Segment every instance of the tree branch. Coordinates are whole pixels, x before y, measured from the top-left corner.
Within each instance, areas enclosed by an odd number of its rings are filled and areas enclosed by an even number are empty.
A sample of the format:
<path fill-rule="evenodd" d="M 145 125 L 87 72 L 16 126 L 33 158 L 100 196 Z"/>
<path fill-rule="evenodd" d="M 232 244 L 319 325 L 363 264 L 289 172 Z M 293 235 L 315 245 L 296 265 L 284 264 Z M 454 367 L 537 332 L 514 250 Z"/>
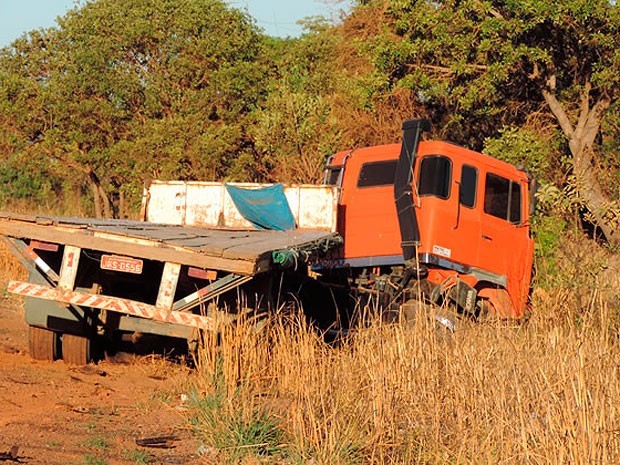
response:
<path fill-rule="evenodd" d="M 435 65 L 423 64 L 412 64 L 408 65 L 408 69 L 417 68 L 421 68 L 442 73 L 447 75 L 451 75 L 456 73 L 454 69 L 447 67 Z M 474 70 L 479 71 L 487 71 L 489 66 L 475 64 L 465 65 L 465 68 Z"/>
<path fill-rule="evenodd" d="M 579 115 L 578 121 L 575 130 L 574 139 L 581 141 L 583 137 L 585 126 L 587 122 L 589 116 L 590 110 L 589 100 L 590 98 L 591 84 L 589 80 L 587 80 L 582 91 L 580 92 Z"/>
<path fill-rule="evenodd" d="M 583 141 L 583 147 L 592 147 L 600 128 L 601 123 L 607 111 L 611 105 L 611 99 L 606 95 L 600 97 L 590 111 L 584 126 Z"/>
<path fill-rule="evenodd" d="M 547 78 L 545 87 L 543 85 L 542 92 L 543 96 L 557 120 L 564 133 L 570 141 L 574 138 L 574 129 L 567 114 L 562 105 L 558 100 L 555 94 L 556 86 L 556 76 L 553 74 Z"/>

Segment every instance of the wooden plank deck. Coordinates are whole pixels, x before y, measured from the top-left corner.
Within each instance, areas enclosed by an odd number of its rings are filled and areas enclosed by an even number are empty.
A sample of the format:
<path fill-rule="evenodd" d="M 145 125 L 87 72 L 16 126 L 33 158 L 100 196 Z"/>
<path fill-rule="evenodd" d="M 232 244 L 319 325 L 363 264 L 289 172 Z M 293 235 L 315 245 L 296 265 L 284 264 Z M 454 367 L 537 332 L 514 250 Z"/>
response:
<path fill-rule="evenodd" d="M 177 263 L 203 268 L 226 271 L 246 275 L 252 275 L 269 270 L 272 266 L 271 253 L 275 250 L 306 246 L 336 238 L 337 234 L 319 230 L 303 230 L 279 231 L 218 229 L 161 224 L 125 220 L 109 220 L 59 217 L 39 215 L 26 215 L 0 212 L 0 234 L 21 239 L 32 239 L 129 256 Z"/>

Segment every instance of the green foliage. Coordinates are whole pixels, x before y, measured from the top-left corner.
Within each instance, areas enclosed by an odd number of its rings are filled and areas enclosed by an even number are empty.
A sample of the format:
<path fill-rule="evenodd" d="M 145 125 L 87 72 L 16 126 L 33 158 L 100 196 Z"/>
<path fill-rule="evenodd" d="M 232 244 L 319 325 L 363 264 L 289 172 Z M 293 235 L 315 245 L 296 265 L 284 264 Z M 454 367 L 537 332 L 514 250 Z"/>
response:
<path fill-rule="evenodd" d="M 320 182 L 327 155 L 339 150 L 342 137 L 339 124 L 334 115 L 333 96 L 342 79 L 342 70 L 337 67 L 334 61 L 339 38 L 324 22 L 318 20 L 305 24 L 309 32 L 300 38 L 272 42 L 272 53 L 275 57 L 276 73 L 263 109 L 257 113 L 252 133 L 258 157 L 254 160 L 255 168 L 266 180 L 305 183 Z"/>
<path fill-rule="evenodd" d="M 59 185 L 54 185 L 54 179 L 49 177 L 45 171 L 37 173 L 25 172 L 19 167 L 15 167 L 10 161 L 0 166 L 0 183 L 3 187 L 0 193 L 0 202 L 5 206 L 15 199 L 31 199 L 41 203 L 53 196 L 53 193 Z"/>
<path fill-rule="evenodd" d="M 104 459 L 90 454 L 86 454 L 83 459 L 83 464 L 86 465 L 107 465 L 107 463 Z"/>
<path fill-rule="evenodd" d="M 526 128 L 508 127 L 504 127 L 499 132 L 499 137 L 495 139 L 486 138 L 483 152 L 489 155 L 515 165 L 519 165 L 523 166 L 539 180 L 551 178 L 549 171 L 551 167 L 553 159 L 557 157 L 559 150 L 558 144 L 554 145 L 552 140 L 540 133 Z"/>
<path fill-rule="evenodd" d="M 152 463 L 153 457 L 145 451 L 136 449 L 134 450 L 129 450 L 123 451 L 123 458 L 129 461 L 133 462 L 137 464 L 145 464 Z"/>
<path fill-rule="evenodd" d="M 586 203 L 581 193 L 583 190 L 580 186 L 575 176 L 569 176 L 564 187 L 561 189 L 551 184 L 543 184 L 538 190 L 536 197 L 539 203 L 540 209 L 548 214 L 558 218 L 565 218 L 571 216 L 575 216 L 585 208 Z M 606 220 L 617 228 L 620 227 L 620 208 L 616 202 L 606 202 L 601 205 L 600 210 L 593 212 L 584 212 L 583 219 L 596 226 L 597 221 L 593 213 L 595 213 Z"/>
<path fill-rule="evenodd" d="M 574 178 L 570 178 L 568 184 L 564 189 L 560 189 L 554 185 L 549 183 L 542 183 L 538 189 L 536 196 L 540 210 L 551 216 L 568 216 L 582 206 L 582 201 L 579 196 L 577 191 L 574 186 Z"/>
<path fill-rule="evenodd" d="M 536 280 L 538 284 L 546 287 L 555 281 L 558 273 L 557 252 L 563 238 L 566 234 L 567 223 L 563 219 L 550 216 L 537 216 L 532 225 L 532 229 L 535 240 L 535 259 L 537 271 Z"/>
<path fill-rule="evenodd" d="M 83 444 L 88 447 L 94 448 L 102 450 L 109 449 L 110 445 L 106 440 L 100 437 L 93 437 L 93 438 L 86 440 Z"/>
<path fill-rule="evenodd" d="M 267 102 L 268 110 L 261 113 L 254 131 L 256 146 L 262 153 L 262 170 L 266 171 L 265 177 L 273 181 L 305 183 L 320 182 L 326 159 L 326 154 L 337 151 L 338 133 L 337 123 L 332 117 L 329 103 L 325 98 L 303 91 L 293 92 L 290 87 L 284 85 L 278 87 L 270 96 Z"/>
<path fill-rule="evenodd" d="M 200 396 L 195 391 L 190 397 L 195 413 L 192 423 L 207 444 L 215 448 L 231 460 L 236 461 L 249 455 L 254 456 L 270 456 L 278 454 L 283 434 L 278 427 L 275 419 L 258 406 L 249 409 L 241 405 L 244 401 L 235 397 L 229 398 L 222 392 Z"/>
<path fill-rule="evenodd" d="M 251 142 L 245 130 L 250 113 L 258 108 L 267 93 L 268 59 L 264 56 L 263 39 L 246 13 L 229 7 L 221 0 L 192 0 L 180 3 L 168 0 L 142 0 L 120 3 L 110 0 L 96 0 L 77 7 L 59 20 L 59 28 L 33 33 L 3 50 L 0 59 L 0 134 L 11 135 L 0 147 L 3 156 L 18 154 L 26 160 L 35 153 L 44 155 L 47 165 L 58 164 L 60 178 L 78 180 L 95 192 L 94 207 L 103 215 L 124 215 L 123 206 L 135 205 L 143 182 L 154 175 L 186 179 L 222 179 Z M 28 162 L 21 167 L 25 178 L 38 178 L 37 169 Z M 35 186 L 24 186 L 33 193 Z"/>
<path fill-rule="evenodd" d="M 601 144 L 597 154 L 597 172 L 598 178 L 609 197 L 617 201 L 620 200 L 620 191 L 617 187 L 620 183 L 620 157 L 618 157 L 618 149 L 620 146 L 620 109 L 617 102 L 613 102 L 601 126 L 600 139 Z"/>
<path fill-rule="evenodd" d="M 386 27 L 366 48 L 378 72 L 383 75 L 388 91 L 400 87 L 410 89 L 431 112 L 434 120 L 443 124 L 445 136 L 479 149 L 482 145 L 481 137 L 489 137 L 502 127 L 522 127 L 528 115 L 540 111 L 539 103 L 543 100 L 540 90 L 551 73 L 556 73 L 560 98 L 572 103 L 580 97 L 575 91 L 582 85 L 596 85 L 601 92 L 615 92 L 619 84 L 617 73 L 612 77 L 620 59 L 615 47 L 619 37 L 618 6 L 605 0 L 565 0 L 557 2 L 530 0 L 521 2 L 465 1 L 431 2 L 423 0 L 389 2 L 384 9 L 379 8 L 384 2 L 364 2 L 364 8 L 375 5 Z"/>

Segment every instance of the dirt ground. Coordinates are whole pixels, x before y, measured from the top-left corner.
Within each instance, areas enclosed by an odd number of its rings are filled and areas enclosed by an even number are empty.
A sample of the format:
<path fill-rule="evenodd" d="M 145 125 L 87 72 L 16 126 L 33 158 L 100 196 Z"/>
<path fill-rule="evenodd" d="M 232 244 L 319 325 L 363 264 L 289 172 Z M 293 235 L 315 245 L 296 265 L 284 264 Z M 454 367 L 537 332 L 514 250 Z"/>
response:
<path fill-rule="evenodd" d="M 189 429 L 183 402 L 192 372 L 185 367 L 151 356 L 143 357 L 127 354 L 121 354 L 93 365 L 81 367 L 66 365 L 63 361 L 49 362 L 32 360 L 28 354 L 28 334 L 21 301 L 13 297 L 0 297 L 0 463 L 88 465 L 141 464 L 176 464 L 205 463 L 197 452 L 201 446 Z M 166 444 L 168 448 L 141 447 L 135 441 L 162 436 L 174 436 Z"/>

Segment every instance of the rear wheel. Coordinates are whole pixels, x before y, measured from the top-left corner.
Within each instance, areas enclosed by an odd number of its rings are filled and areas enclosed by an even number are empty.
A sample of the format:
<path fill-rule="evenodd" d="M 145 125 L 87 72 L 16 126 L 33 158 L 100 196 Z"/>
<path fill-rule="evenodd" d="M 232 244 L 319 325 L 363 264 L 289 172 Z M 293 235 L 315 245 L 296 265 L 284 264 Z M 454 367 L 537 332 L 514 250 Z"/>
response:
<path fill-rule="evenodd" d="M 66 363 L 78 365 L 84 365 L 94 360 L 93 357 L 92 342 L 91 338 L 84 336 L 79 336 L 71 334 L 64 334 L 62 338 L 62 349 L 63 359 Z"/>
<path fill-rule="evenodd" d="M 44 360 L 53 361 L 59 358 L 59 337 L 56 332 L 46 329 L 33 326 L 29 326 L 29 350 L 31 357 L 37 360 Z"/>

